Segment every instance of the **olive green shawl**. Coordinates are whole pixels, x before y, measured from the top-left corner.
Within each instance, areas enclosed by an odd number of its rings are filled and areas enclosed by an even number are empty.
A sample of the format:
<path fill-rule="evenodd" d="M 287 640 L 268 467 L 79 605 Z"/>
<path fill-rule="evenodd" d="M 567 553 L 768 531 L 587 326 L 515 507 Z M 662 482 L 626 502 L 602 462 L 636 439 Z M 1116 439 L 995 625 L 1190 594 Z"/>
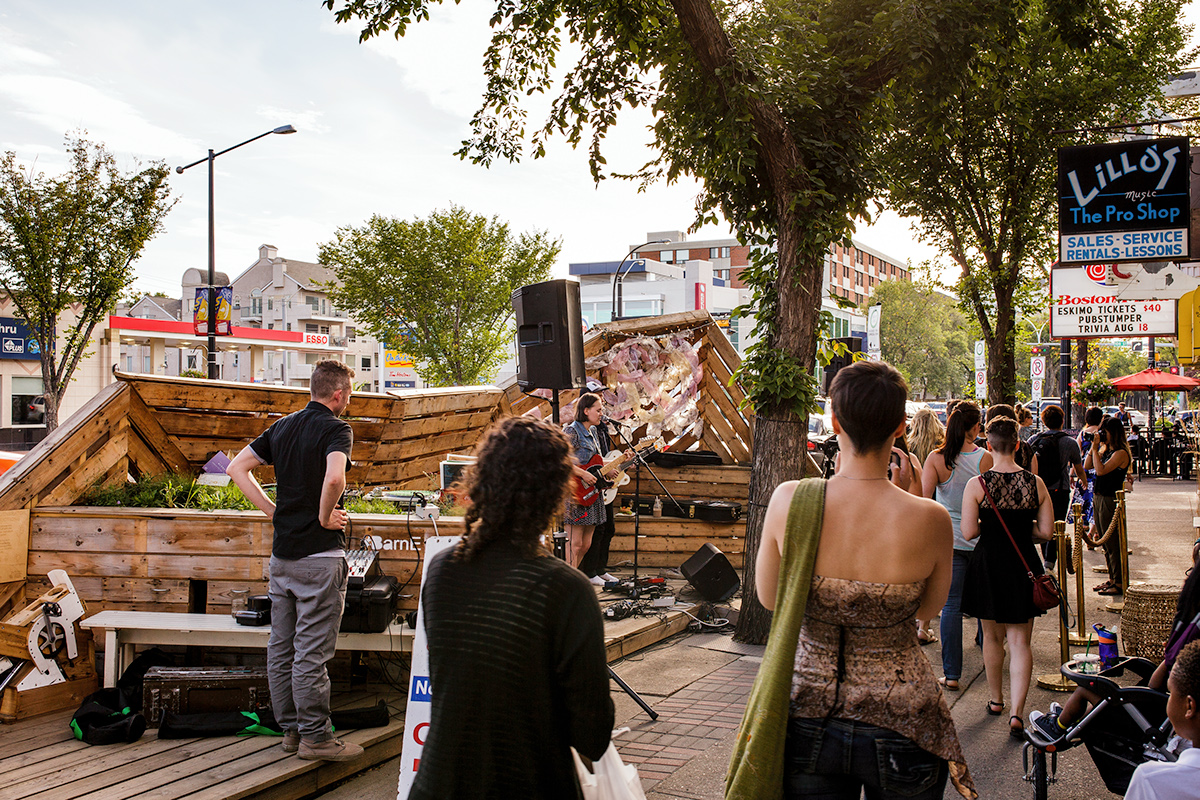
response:
<path fill-rule="evenodd" d="M 798 639 L 810 590 L 822 524 L 825 480 L 808 478 L 798 484 L 791 502 L 783 544 L 774 614 L 762 663 L 747 702 L 726 781 L 725 798 L 741 800 L 774 800 L 783 796 L 784 755 L 793 671 Z"/>

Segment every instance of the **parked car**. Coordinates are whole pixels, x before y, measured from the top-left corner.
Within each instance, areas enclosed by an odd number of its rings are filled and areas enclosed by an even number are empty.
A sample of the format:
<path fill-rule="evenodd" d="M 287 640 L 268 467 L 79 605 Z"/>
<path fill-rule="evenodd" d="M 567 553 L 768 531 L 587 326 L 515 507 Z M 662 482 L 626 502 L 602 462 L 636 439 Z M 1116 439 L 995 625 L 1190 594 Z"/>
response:
<path fill-rule="evenodd" d="M 823 414 L 809 414 L 809 419 L 807 447 L 808 453 L 813 459 L 820 470 L 825 471 L 826 452 L 825 448 L 826 442 L 834 435 L 831 426 Z"/>
<path fill-rule="evenodd" d="M 45 410 L 45 398 L 42 396 L 38 396 L 31 399 L 28 403 L 26 409 L 25 421 L 29 424 L 40 424 L 44 422 Z"/>
<path fill-rule="evenodd" d="M 945 424 L 947 417 L 946 409 L 947 403 L 944 401 L 929 401 L 924 404 L 934 412 L 940 423 Z"/>

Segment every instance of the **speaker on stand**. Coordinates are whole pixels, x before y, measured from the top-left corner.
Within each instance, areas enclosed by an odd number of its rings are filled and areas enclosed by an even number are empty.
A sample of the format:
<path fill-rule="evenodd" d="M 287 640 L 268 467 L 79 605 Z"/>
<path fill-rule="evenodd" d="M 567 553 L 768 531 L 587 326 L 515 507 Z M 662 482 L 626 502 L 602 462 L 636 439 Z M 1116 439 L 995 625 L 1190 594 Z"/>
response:
<path fill-rule="evenodd" d="M 579 283 L 568 280 L 554 280 L 518 288 L 512 295 L 517 327 L 517 383 L 522 389 L 539 388 L 555 390 L 587 388 L 583 354 L 583 333 Z"/>

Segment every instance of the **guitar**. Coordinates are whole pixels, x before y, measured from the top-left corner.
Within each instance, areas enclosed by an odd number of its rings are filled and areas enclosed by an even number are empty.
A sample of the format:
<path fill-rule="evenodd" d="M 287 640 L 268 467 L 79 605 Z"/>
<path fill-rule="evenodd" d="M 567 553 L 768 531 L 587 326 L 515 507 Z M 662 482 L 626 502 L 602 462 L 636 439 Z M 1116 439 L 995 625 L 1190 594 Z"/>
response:
<path fill-rule="evenodd" d="M 586 485 L 576 477 L 572 478 L 573 497 L 572 502 L 580 506 L 589 507 L 602 497 L 605 505 L 612 503 L 615 498 L 619 487 L 628 483 L 630 479 L 623 470 L 636 460 L 636 456 L 653 449 L 661 451 L 666 447 L 662 436 L 635 448 L 635 456 L 625 459 L 624 451 L 614 450 L 602 457 L 598 454 L 594 455 L 582 468 L 592 473 L 597 479 L 595 484 L 591 486 Z"/>

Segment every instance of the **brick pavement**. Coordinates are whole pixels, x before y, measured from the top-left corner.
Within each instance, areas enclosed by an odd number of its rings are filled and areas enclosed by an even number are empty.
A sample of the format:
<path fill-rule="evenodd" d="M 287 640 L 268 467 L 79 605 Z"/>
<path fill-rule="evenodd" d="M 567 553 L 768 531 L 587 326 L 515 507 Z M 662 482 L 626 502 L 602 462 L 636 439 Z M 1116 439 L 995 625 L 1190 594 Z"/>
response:
<path fill-rule="evenodd" d="M 741 721 L 743 710 L 761 662 L 760 658 L 739 658 L 653 704 L 660 717 L 654 721 L 643 719 L 614 739 L 624 761 L 637 766 L 646 791 L 736 731 Z"/>

